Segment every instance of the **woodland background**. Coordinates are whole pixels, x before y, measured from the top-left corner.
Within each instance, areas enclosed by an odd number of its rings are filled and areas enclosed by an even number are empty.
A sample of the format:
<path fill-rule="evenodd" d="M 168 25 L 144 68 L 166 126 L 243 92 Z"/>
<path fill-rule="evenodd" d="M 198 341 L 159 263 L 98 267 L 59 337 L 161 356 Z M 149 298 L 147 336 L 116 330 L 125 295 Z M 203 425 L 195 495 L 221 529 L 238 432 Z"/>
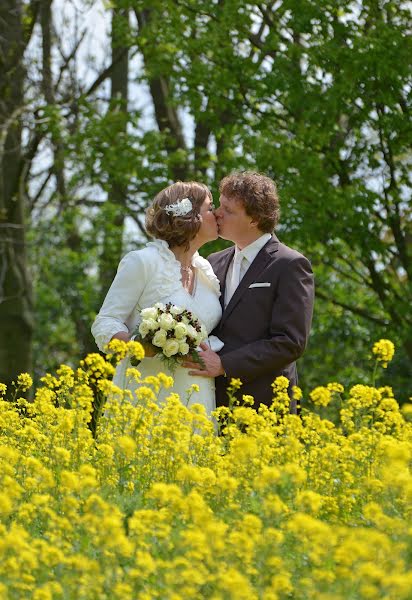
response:
<path fill-rule="evenodd" d="M 317 297 L 312 336 L 299 370 L 304 389 L 330 381 L 371 383 L 371 368 L 367 356 L 372 343 L 381 337 L 390 338 L 398 348 L 387 374 L 401 403 L 412 394 L 412 337 L 411 82 L 411 3 L 387 0 L 287 0 L 252 2 L 241 0 L 2 0 L 0 7 L 0 381 L 8 383 L 24 370 L 39 377 L 62 362 L 74 365 L 85 353 L 97 351 L 89 329 L 124 252 L 144 244 L 144 209 L 156 192 L 175 179 L 198 179 L 211 186 L 216 200 L 219 178 L 233 170 L 256 169 L 276 179 L 282 200 L 282 216 L 278 234 L 283 242 L 302 251 L 312 262 L 316 275 Z M 218 241 L 204 249 L 204 255 L 224 244 Z"/>

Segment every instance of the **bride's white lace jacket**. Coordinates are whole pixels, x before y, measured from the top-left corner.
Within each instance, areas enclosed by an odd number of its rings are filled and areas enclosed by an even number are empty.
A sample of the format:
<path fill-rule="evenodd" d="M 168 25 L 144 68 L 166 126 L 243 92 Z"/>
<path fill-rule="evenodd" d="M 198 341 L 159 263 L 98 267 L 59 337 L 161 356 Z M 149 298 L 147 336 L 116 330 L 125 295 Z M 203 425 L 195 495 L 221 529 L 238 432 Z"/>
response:
<path fill-rule="evenodd" d="M 139 314 L 142 309 L 151 306 L 160 301 L 165 302 L 175 293 L 183 290 L 181 279 L 180 264 L 166 242 L 162 240 L 155 240 L 148 243 L 145 248 L 129 252 L 120 262 L 117 273 L 91 329 L 97 345 L 101 351 L 117 332 L 132 332 L 141 320 Z M 192 264 L 197 270 L 197 275 L 218 297 L 220 294 L 219 282 L 207 260 L 195 253 L 192 260 Z"/>

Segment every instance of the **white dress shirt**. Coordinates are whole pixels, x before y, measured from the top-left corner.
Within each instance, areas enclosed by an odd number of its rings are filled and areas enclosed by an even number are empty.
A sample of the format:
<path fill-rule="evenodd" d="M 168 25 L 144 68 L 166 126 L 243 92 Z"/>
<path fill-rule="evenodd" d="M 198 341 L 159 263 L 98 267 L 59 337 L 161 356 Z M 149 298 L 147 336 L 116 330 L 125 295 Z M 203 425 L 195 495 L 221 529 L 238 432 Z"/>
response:
<path fill-rule="evenodd" d="M 273 236 L 269 233 L 268 233 L 262 235 L 253 242 L 241 250 L 236 245 L 233 259 L 228 269 L 225 284 L 225 307 L 226 307 L 235 290 L 229 290 L 233 293 L 229 297 L 226 292 L 231 286 L 229 282 L 231 282 L 234 259 L 236 255 L 242 255 L 243 257 L 241 261 L 239 283 L 242 279 L 259 252 L 263 247 Z"/>

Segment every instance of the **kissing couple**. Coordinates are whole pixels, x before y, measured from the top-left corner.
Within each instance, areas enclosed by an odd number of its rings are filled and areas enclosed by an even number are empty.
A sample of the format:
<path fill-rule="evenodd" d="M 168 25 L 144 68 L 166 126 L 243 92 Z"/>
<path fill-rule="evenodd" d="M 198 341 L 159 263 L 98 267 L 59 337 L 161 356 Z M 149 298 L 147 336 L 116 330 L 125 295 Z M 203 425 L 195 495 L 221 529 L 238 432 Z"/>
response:
<path fill-rule="evenodd" d="M 242 381 L 241 394 L 253 396 L 256 410 L 260 403 L 270 406 L 273 394 L 272 383 L 277 376 L 284 375 L 290 381 L 291 412 L 297 412 L 291 389 L 297 382 L 296 360 L 304 353 L 310 331 L 314 299 L 314 281 L 310 262 L 305 256 L 281 243 L 274 233 L 279 220 L 280 204 L 275 182 L 267 176 L 254 172 L 238 172 L 226 176 L 219 184 L 219 206 L 215 208 L 209 188 L 200 182 L 176 182 L 159 192 L 146 211 L 146 231 L 153 238 L 144 248 L 130 252 L 121 260 L 115 277 L 92 327 L 92 332 L 100 350 L 104 351 L 111 339 L 129 341 L 141 321 L 141 311 L 158 303 L 174 305 L 186 310 L 198 320 L 208 337 L 200 346 L 201 366 L 189 358 L 170 372 L 158 354 L 147 352 L 139 367 L 142 377 L 163 372 L 174 377 L 173 391 L 184 401 L 191 384 L 198 384 L 188 403 L 201 403 L 209 414 L 217 407 L 228 404 L 227 389 L 232 377 Z M 231 247 L 204 258 L 197 253 L 201 246 L 219 237 L 234 243 Z M 126 358 L 118 365 L 113 382 L 120 387 L 134 390 L 139 386 L 135 382 L 128 384 L 125 374 L 131 362 Z M 162 390 L 158 399 L 162 400 L 171 390 Z"/>

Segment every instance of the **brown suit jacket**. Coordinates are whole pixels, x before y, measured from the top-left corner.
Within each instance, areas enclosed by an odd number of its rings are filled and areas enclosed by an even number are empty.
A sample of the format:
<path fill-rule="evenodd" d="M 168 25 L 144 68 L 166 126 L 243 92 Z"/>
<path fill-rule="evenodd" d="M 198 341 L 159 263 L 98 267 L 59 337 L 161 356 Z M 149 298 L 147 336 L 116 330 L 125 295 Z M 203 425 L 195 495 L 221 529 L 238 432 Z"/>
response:
<path fill-rule="evenodd" d="M 310 263 L 303 255 L 283 244 L 273 235 L 271 240 L 262 248 L 247 271 L 223 313 L 221 321 L 213 332 L 224 342 L 224 346 L 219 353 L 226 375 L 216 378 L 216 396 L 217 406 L 228 405 L 227 388 L 231 378 L 239 378 L 243 383 L 239 395 L 248 394 L 255 398 L 255 409 L 262 403 L 270 405 L 272 401 L 272 382 L 278 375 L 285 375 L 290 381 L 290 388 L 297 383 L 296 361 L 304 352 L 310 331 L 314 299 L 314 281 Z M 226 274 L 234 253 L 234 247 L 210 255 L 208 259 L 220 281 L 222 308 L 224 301 Z M 256 283 L 266 283 L 266 287 L 250 286 Z M 292 402 L 291 411 L 295 412 Z"/>

